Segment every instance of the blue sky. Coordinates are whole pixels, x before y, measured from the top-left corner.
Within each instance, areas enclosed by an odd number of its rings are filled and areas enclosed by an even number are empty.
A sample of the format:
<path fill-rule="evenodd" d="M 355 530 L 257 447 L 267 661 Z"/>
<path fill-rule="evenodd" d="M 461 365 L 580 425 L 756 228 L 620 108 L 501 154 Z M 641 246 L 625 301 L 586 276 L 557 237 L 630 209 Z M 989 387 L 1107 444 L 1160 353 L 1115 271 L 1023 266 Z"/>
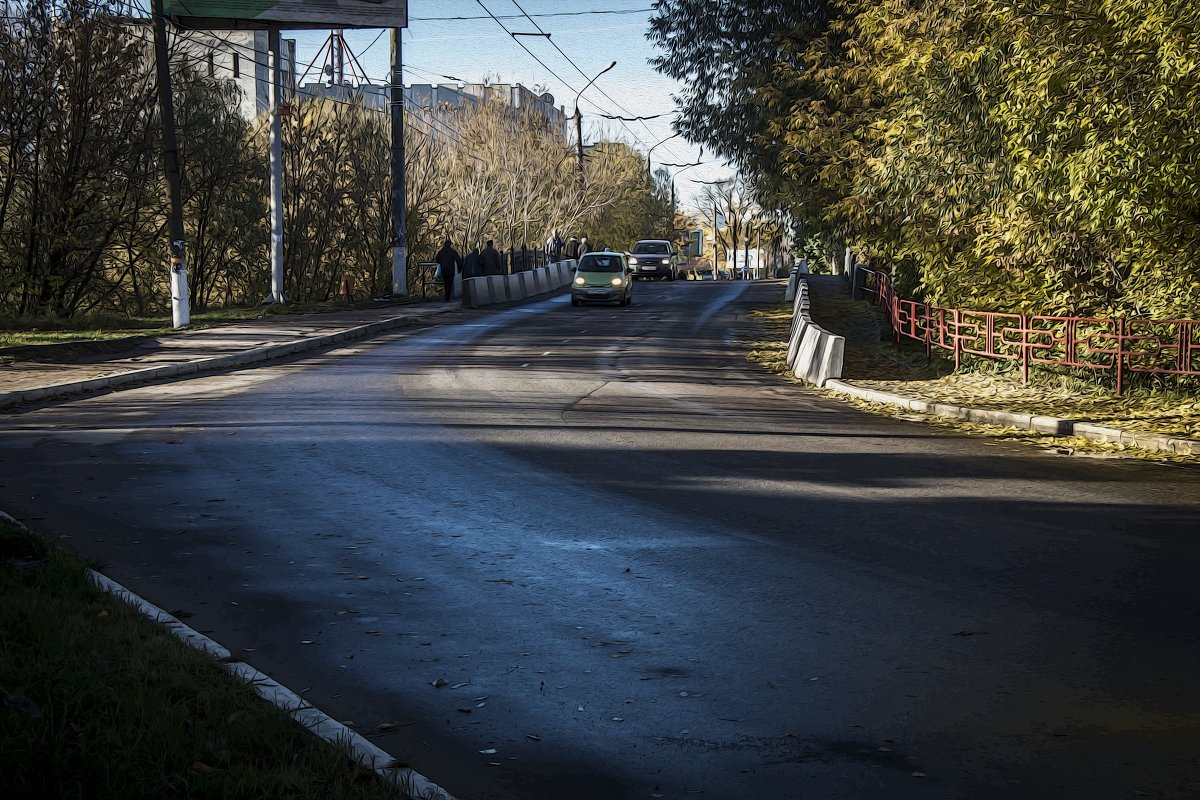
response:
<path fill-rule="evenodd" d="M 644 37 L 649 27 L 650 0 L 484 0 L 471 0 L 409 0 L 409 26 L 402 35 L 406 83 L 452 83 L 443 74 L 473 82 L 519 83 L 551 92 L 570 115 L 577 91 L 615 58 L 617 65 L 585 92 L 580 102 L 586 142 L 601 134 L 625 140 L 642 151 L 672 134 L 670 116 L 623 124 L 600 119 L 599 114 L 634 116 L 669 114 L 675 109 L 671 96 L 679 84 L 655 71 L 648 63 L 656 48 Z M 347 40 L 373 81 L 385 84 L 389 68 L 388 36 L 377 29 L 346 32 Z M 697 181 L 726 177 L 732 172 L 727 166 L 715 162 L 681 171 L 676 188 L 685 207 L 702 188 Z M 654 149 L 652 159 L 655 166 L 664 161 L 683 164 L 698 161 L 699 149 L 678 137 Z M 285 36 L 296 39 L 299 70 L 315 58 L 327 35 L 325 31 L 288 31 Z M 580 69 L 576 68 L 545 38 L 522 37 L 518 40 L 544 63 L 544 67 L 501 28 L 501 24 L 515 32 L 535 32 L 534 23 L 520 15 L 522 7 Z M 499 18 L 500 24 L 487 16 L 487 10 Z M 432 18 L 469 17 L 458 21 Z"/>

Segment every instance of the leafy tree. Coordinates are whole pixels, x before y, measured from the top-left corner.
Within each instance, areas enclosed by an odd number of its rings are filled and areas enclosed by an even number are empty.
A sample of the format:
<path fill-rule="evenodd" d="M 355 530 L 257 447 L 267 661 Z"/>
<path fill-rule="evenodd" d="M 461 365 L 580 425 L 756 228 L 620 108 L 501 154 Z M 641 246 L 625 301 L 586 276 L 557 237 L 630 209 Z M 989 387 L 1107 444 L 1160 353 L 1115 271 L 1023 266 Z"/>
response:
<path fill-rule="evenodd" d="M 1194 316 L 1200 294 L 1200 186 L 1196 132 L 1200 111 L 1200 7 L 1185 0 L 968 0 L 952 5 L 919 0 L 846 0 L 785 4 L 749 0 L 714 4 L 693 0 L 658 1 L 651 36 L 664 50 L 656 66 L 689 84 L 680 97 L 682 132 L 738 162 L 766 207 L 788 212 L 803 233 L 830 249 L 847 242 L 894 271 L 903 289 L 947 305 L 1057 313 Z"/>
<path fill-rule="evenodd" d="M 20 314 L 70 316 L 89 304 L 95 293 L 110 290 L 105 273 L 105 257 L 118 243 L 121 224 L 146 182 L 153 182 L 152 161 L 147 154 L 155 145 L 148 113 L 154 88 L 140 47 L 112 23 L 109 4 L 76 0 L 31 0 L 25 3 L 7 3 L 0 45 L 0 59 L 11 69 L 0 96 L 0 149 L 3 155 L 4 188 L 0 203 L 0 287 L 5 305 Z"/>

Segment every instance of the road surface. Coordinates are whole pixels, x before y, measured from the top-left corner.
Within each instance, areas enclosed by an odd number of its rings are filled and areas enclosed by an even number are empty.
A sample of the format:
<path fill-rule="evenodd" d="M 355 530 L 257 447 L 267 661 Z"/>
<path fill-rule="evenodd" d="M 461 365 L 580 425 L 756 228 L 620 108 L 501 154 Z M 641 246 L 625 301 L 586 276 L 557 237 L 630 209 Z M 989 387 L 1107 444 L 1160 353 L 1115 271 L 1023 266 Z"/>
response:
<path fill-rule="evenodd" d="M 679 282 L 637 285 L 635 306 L 571 308 L 565 296 L 503 311 L 455 313 L 448 321 L 298 360 L 0 416 L 0 506 L 103 565 L 104 571 L 366 734 L 397 726 L 371 739 L 464 800 L 570 798 L 1183 798 L 1200 796 L 1200 473 L 1173 466 L 1059 456 L 864 413 L 768 374 L 745 360 L 749 309 L 778 297 L 779 284 Z"/>

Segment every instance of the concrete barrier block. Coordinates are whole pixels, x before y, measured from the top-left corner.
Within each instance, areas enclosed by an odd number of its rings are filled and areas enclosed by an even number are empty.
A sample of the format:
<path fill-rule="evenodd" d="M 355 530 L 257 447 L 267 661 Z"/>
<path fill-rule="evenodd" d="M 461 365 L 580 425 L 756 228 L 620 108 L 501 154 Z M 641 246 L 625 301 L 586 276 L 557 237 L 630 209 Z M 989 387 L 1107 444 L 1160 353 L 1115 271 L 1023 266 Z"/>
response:
<path fill-rule="evenodd" d="M 508 300 L 512 301 L 525 299 L 526 295 L 522 287 L 519 274 L 511 274 L 504 277 L 505 292 Z"/>
<path fill-rule="evenodd" d="M 844 356 L 845 341 L 844 337 L 823 332 L 823 337 L 825 344 L 819 361 L 817 386 L 823 386 L 831 379 L 841 378 Z"/>
<path fill-rule="evenodd" d="M 539 293 L 535 284 L 533 274 L 526 272 L 518 273 L 519 281 L 521 285 L 521 289 L 526 297 L 532 296 Z"/>
<path fill-rule="evenodd" d="M 491 303 L 500 303 L 508 300 L 506 276 L 502 275 L 486 277 Z"/>
<path fill-rule="evenodd" d="M 812 350 L 804 364 L 805 368 L 804 377 L 807 382 L 816 385 L 821 385 L 820 376 L 820 365 L 828 344 L 828 336 L 823 330 L 814 325 L 809 329 L 815 332 L 809 335 L 813 338 Z"/>
<path fill-rule="evenodd" d="M 800 339 L 796 357 L 794 361 L 793 374 L 797 377 L 807 380 L 809 368 L 820 344 L 820 330 L 817 326 L 810 324 L 806 326 Z"/>
<path fill-rule="evenodd" d="M 464 285 L 463 306 L 475 308 L 491 304 L 491 294 L 486 277 L 475 277 L 467 279 Z"/>
<path fill-rule="evenodd" d="M 786 357 L 786 364 L 790 367 L 794 367 L 805 330 L 810 323 L 806 318 L 798 317 L 799 321 L 794 328 L 789 339 Z"/>

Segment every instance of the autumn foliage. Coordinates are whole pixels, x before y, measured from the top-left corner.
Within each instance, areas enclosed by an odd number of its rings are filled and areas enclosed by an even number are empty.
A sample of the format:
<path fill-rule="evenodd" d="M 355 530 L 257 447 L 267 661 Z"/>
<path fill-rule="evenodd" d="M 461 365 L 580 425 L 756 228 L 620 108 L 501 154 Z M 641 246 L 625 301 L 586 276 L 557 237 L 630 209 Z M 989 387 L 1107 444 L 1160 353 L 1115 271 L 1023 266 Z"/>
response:
<path fill-rule="evenodd" d="M 1200 37 L 1200 6 L 1191 0 L 969 0 L 806 0 L 794 3 L 720 2 L 718 14 L 709 0 L 659 0 L 650 36 L 664 48 L 657 68 L 684 81 L 679 125 L 689 137 L 736 161 L 753 182 L 763 203 L 788 210 L 806 232 L 832 245 L 849 244 L 895 274 L 902 290 L 942 305 L 1017 312 L 1174 317 L 1200 316 Z"/>

